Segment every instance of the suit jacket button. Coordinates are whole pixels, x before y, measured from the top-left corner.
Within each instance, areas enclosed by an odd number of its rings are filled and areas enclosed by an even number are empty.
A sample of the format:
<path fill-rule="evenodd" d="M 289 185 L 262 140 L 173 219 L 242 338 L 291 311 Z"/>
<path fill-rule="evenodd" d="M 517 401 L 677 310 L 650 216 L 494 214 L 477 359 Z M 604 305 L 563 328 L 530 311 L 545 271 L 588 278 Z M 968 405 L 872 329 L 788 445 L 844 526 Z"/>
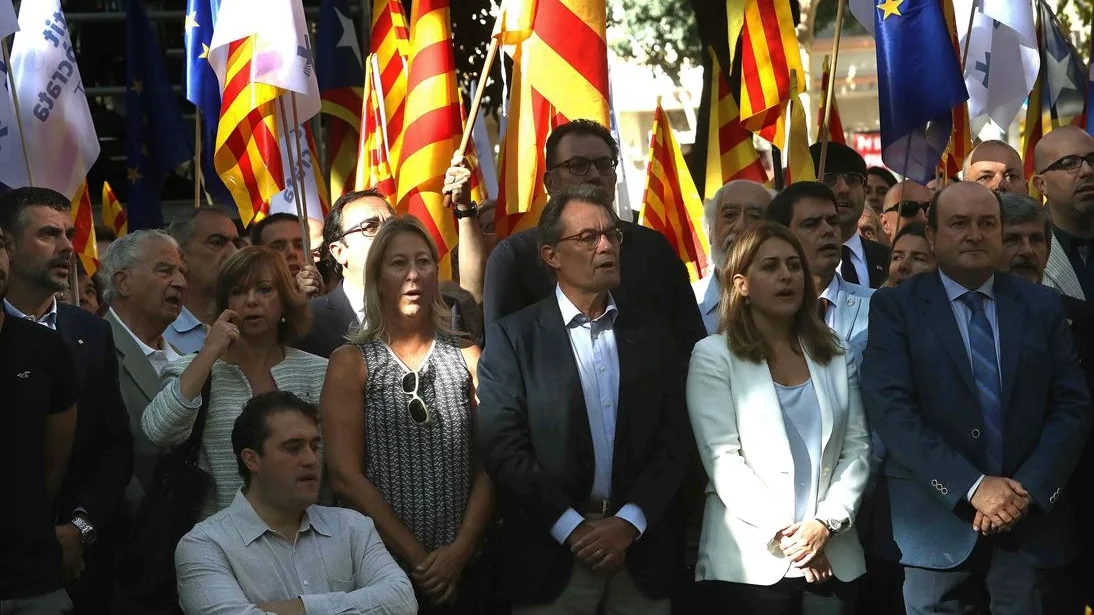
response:
<path fill-rule="evenodd" d="M 975 439 L 977 439 L 980 437 L 981 433 L 979 429 L 974 428 L 971 432 L 971 436 Z"/>
<path fill-rule="evenodd" d="M 940 490 L 943 496 L 948 494 L 948 488 L 942 487 Z"/>
<path fill-rule="evenodd" d="M 933 486 L 937 488 L 938 486 L 939 488 L 939 483 L 936 479 L 932 479 L 931 484 Z"/>

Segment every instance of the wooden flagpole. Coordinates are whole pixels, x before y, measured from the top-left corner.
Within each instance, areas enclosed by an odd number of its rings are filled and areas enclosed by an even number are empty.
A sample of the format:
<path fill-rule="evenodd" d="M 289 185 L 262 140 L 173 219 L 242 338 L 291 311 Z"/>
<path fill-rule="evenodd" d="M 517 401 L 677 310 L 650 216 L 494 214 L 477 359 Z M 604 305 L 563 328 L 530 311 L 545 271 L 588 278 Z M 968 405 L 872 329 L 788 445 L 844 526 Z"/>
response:
<path fill-rule="evenodd" d="M 453 154 L 451 166 L 456 166 L 461 164 L 470 140 L 487 84 L 488 78 L 499 47 L 499 37 L 492 37 L 488 48 L 482 71 L 479 76 L 478 86 L 468 111 L 468 116 L 458 149 Z M 443 200 L 443 205 L 446 209 L 451 207 L 452 194 L 445 194 Z M 502 19 L 504 12 L 499 12 L 498 20 Z"/>
<path fill-rule="evenodd" d="M 195 107 L 194 144 L 195 142 L 194 155 L 194 208 L 201 207 L 202 161 L 202 113 L 200 108 Z"/>
<path fill-rule="evenodd" d="M 833 47 L 832 60 L 829 66 L 828 80 L 826 84 L 825 105 L 825 111 L 821 128 L 821 145 L 819 161 L 819 167 L 816 171 L 817 179 L 822 181 L 825 169 L 828 145 L 830 140 L 829 133 L 829 126 L 836 72 L 838 61 L 842 27 L 847 0 L 838 0 Z"/>
<path fill-rule="evenodd" d="M 307 221 L 307 212 L 302 200 L 301 181 L 296 172 L 297 167 L 293 144 L 286 138 L 284 145 L 287 149 L 287 155 L 291 170 L 294 202 L 296 207 L 298 219 L 302 234 L 302 241 L 306 255 L 310 257 L 310 233 Z M 294 130 L 300 127 L 291 128 L 288 114 L 285 107 L 284 96 L 277 98 L 282 119 L 282 129 L 287 130 Z M 291 93 L 293 102 L 295 102 L 295 94 Z"/>
<path fill-rule="evenodd" d="M 26 138 L 22 126 L 22 120 L 20 107 L 13 70 L 11 65 L 9 47 L 6 37 L 0 44 L 2 50 L 4 63 L 7 68 L 7 74 L 9 85 L 9 93 L 11 97 L 19 129 L 20 140 L 28 175 L 28 181 L 30 186 L 36 186 L 35 182 L 26 142 Z"/>

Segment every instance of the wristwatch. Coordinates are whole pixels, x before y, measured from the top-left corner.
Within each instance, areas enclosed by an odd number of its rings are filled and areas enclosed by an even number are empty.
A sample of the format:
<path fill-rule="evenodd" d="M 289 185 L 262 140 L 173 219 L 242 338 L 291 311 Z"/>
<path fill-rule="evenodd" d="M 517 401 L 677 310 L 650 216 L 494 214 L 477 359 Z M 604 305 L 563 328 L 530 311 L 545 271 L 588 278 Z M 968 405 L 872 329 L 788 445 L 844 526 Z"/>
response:
<path fill-rule="evenodd" d="M 85 546 L 93 545 L 97 539 L 97 529 L 88 521 L 84 517 L 77 515 L 73 515 L 71 522 L 79 531 L 81 535 L 81 543 Z"/>
<path fill-rule="evenodd" d="M 842 532 L 849 524 L 845 522 L 831 519 L 825 519 L 817 518 L 816 520 L 826 527 L 830 534 L 830 536 L 834 536 Z"/>
<path fill-rule="evenodd" d="M 478 213 L 479 213 L 477 203 L 472 202 L 469 208 L 462 210 L 458 208 L 454 209 L 456 219 L 471 218 L 477 217 Z"/>

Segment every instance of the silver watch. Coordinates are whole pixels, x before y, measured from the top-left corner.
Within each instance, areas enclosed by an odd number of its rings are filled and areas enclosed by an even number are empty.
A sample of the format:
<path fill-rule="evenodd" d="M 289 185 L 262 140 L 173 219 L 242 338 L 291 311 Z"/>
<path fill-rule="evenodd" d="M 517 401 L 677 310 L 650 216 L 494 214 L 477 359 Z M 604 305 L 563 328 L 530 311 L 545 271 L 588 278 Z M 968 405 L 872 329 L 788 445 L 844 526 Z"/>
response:
<path fill-rule="evenodd" d="M 849 524 L 845 522 L 832 519 L 827 519 L 817 518 L 816 520 L 827 528 L 831 536 L 834 536 L 842 532 Z"/>
<path fill-rule="evenodd" d="M 97 530 L 92 524 L 82 517 L 77 515 L 72 518 L 71 522 L 79 531 L 81 535 L 81 543 L 86 546 L 93 545 L 97 539 Z"/>

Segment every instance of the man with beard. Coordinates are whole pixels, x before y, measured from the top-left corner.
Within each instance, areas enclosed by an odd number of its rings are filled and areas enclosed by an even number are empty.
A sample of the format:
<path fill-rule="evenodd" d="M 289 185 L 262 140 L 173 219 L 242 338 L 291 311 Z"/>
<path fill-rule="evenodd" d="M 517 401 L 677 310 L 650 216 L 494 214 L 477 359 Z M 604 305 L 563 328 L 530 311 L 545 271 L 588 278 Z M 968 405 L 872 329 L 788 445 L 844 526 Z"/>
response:
<path fill-rule="evenodd" d="M 1044 195 L 1053 226 L 1051 248 L 1045 271 L 1045 285 L 1058 289 L 1064 294 L 1082 300 L 1094 298 L 1094 208 L 1094 138 L 1078 127 L 1064 126 L 1049 133 L 1037 143 L 1034 153 L 1035 168 L 1039 170 L 1033 177 L 1034 187 Z"/>
<path fill-rule="evenodd" d="M 169 362 L 179 357 L 178 352 L 163 338 L 164 331 L 179 316 L 186 287 L 180 252 L 174 239 L 160 230 L 138 230 L 116 240 L 102 259 L 101 268 L 104 285 L 104 297 L 111 306 L 104 318 L 112 328 L 117 357 L 120 366 L 119 378 L 122 395 L 129 415 L 129 428 L 135 439 L 134 479 L 125 493 L 133 509 L 137 509 L 150 484 L 158 450 L 146 437 L 141 427 L 141 415 L 160 388 L 159 375 Z"/>
<path fill-rule="evenodd" d="M 74 228 L 70 213 L 70 200 L 55 191 L 42 188 L 20 188 L 0 197 L 0 226 L 11 240 L 11 276 L 3 312 L 58 332 L 75 359 L 79 411 L 71 456 L 57 503 L 55 535 L 62 548 L 65 579 L 77 614 L 96 614 L 110 611 L 114 549 L 124 533 L 124 493 L 133 473 L 133 440 L 118 383 L 118 366 L 111 329 L 100 317 L 70 304 L 57 302 L 56 293 L 68 288 L 70 265 L 74 255 L 71 239 Z"/>
<path fill-rule="evenodd" d="M 721 270 L 733 241 L 741 233 L 764 219 L 764 212 L 772 197 L 772 193 L 761 184 L 747 180 L 734 180 L 721 187 L 704 205 L 704 225 L 708 234 L 712 263 L 712 272 L 692 285 L 702 315 L 707 334 L 713 334 L 718 330 L 720 316 L 719 307 L 722 294 L 722 287 L 720 282 Z"/>
<path fill-rule="evenodd" d="M 820 180 L 830 188 L 835 195 L 842 243 L 841 256 L 838 270 L 845 281 L 876 289 L 882 286 L 887 276 L 891 250 L 883 245 L 863 238 L 858 234 L 858 222 L 865 207 L 866 197 L 867 167 L 862 157 L 850 147 L 837 143 L 829 143 L 824 176 Z M 821 144 L 817 143 L 809 148 L 815 167 L 819 168 Z"/>
<path fill-rule="evenodd" d="M 55 527 L 55 507 L 71 449 L 77 421 L 76 401 L 78 392 L 77 375 L 72 355 L 59 335 L 26 319 L 13 317 L 0 310 L 0 389 L 3 395 L 5 445 L 0 448 L 0 463 L 7 469 L 4 487 L 5 500 L 0 509 L 0 521 L 7 530 L 0 554 L 0 613 L 41 615 L 70 612 L 72 604 L 63 587 L 62 550 Z M 0 300 L 9 289 L 11 248 L 8 233 L 0 228 Z"/>
<path fill-rule="evenodd" d="M 1008 193 L 1020 195 L 1028 195 L 1028 185 L 1024 175 L 1023 161 L 1017 151 L 1004 141 L 990 140 L 978 144 L 965 160 L 963 176 L 966 181 L 975 181 L 1000 194 Z"/>

